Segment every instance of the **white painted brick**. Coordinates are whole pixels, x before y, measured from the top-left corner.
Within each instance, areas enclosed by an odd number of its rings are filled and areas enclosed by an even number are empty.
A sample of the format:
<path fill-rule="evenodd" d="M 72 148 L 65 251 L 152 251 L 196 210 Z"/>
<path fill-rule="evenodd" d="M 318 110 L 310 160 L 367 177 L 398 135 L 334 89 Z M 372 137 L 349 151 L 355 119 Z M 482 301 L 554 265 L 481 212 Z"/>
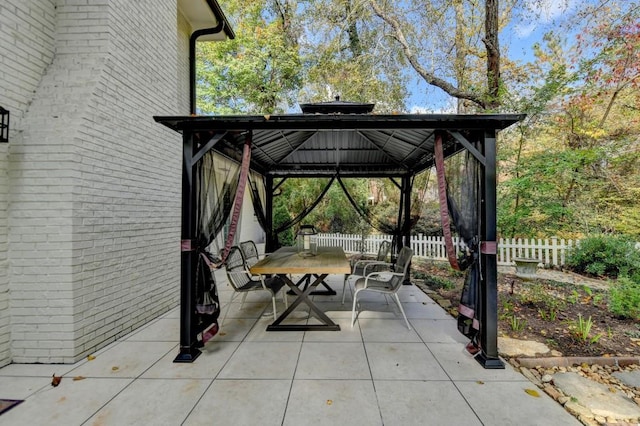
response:
<path fill-rule="evenodd" d="M 181 138 L 151 120 L 153 115 L 188 114 L 188 25 L 176 13 L 176 0 L 81 0 L 4 0 L 0 15 L 0 42 L 11 49 L 12 63 L 3 54 L 0 72 L 0 99 L 6 92 L 12 104 L 12 133 L 17 133 L 0 163 L 7 176 L 0 175 L 0 232 L 12 229 L 5 243 L 0 240 L 0 365 L 8 361 L 8 316 L 2 306 L 2 289 L 12 285 L 12 312 L 15 316 L 10 355 L 15 362 L 72 362 L 102 347 L 178 304 L 181 172 Z M 6 44 L 8 26 L 23 36 Z M 2 275 L 2 267 L 10 263 L 11 273 Z M 6 216 L 8 196 L 12 208 Z M 11 70 L 10 81 L 4 70 Z"/>

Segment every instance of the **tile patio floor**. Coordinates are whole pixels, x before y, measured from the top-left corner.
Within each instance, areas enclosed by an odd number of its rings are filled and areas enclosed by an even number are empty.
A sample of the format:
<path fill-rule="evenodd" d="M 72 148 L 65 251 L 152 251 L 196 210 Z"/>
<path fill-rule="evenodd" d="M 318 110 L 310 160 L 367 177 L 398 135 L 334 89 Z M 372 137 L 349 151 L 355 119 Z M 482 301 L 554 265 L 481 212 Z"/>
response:
<path fill-rule="evenodd" d="M 314 296 L 329 316 L 341 325 L 341 332 L 266 332 L 265 327 L 273 318 L 263 314 L 271 308 L 269 298 L 259 294 L 250 295 L 244 309 L 239 309 L 240 303 L 233 303 L 219 334 L 204 347 L 203 354 L 192 364 L 177 364 L 172 362 L 178 352 L 179 332 L 179 312 L 177 308 L 96 353 L 93 361 L 84 360 L 72 365 L 10 365 L 0 369 L 0 398 L 26 400 L 0 416 L 0 425 L 314 425 L 542 425 L 571 425 L 580 423 L 544 393 L 537 399 L 524 392 L 535 387 L 507 364 L 506 370 L 485 370 L 473 359 L 463 353 L 465 339 L 457 331 L 455 321 L 415 286 L 404 286 L 399 294 L 413 330 L 408 330 L 393 306 L 376 297 L 363 298 L 362 311 L 354 327 L 350 326 L 350 296 L 344 306 L 340 303 L 341 277 L 330 277 L 330 283 L 339 296 Z M 217 276 L 221 301 L 228 301 L 232 295 L 222 274 Z M 49 384 L 53 373 L 65 376 L 55 389 Z M 312 321 L 304 311 L 294 311 L 296 321 Z M 84 376 L 84 380 L 73 381 L 75 376 Z"/>

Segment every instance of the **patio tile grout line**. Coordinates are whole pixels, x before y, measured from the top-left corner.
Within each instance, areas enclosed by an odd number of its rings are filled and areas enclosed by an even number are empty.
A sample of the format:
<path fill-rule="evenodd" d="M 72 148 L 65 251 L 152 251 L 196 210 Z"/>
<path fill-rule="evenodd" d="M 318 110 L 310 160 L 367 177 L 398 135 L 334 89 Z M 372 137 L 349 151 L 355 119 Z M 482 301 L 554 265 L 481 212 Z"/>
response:
<path fill-rule="evenodd" d="M 360 334 L 361 340 L 367 363 L 367 366 L 369 371 L 371 384 L 373 389 L 376 400 L 376 404 L 378 408 L 378 413 L 380 420 L 381 425 L 384 425 L 384 421 L 380 404 L 380 400 L 378 396 L 378 390 L 377 390 L 370 363 L 369 355 L 367 351 L 367 348 L 365 343 L 364 334 L 361 327 L 360 320 L 356 318 Z"/>
<path fill-rule="evenodd" d="M 130 382 L 125 386 L 117 392 L 102 405 L 98 408 L 83 421 L 80 425 L 85 425 L 92 418 L 114 400 L 127 389 L 131 386 L 147 371 L 151 368 L 168 354 L 175 349 L 179 345 L 176 345 L 163 354 L 154 362 L 148 367 L 141 372 L 135 377 L 131 378 Z M 101 379 L 101 377 L 95 377 L 93 378 Z M 69 373 L 75 369 L 74 367 Z M 122 377 L 118 377 L 118 379 L 122 379 Z M 85 363 L 81 364 L 85 366 Z"/>
<path fill-rule="evenodd" d="M 245 340 L 253 328 L 257 325 L 258 321 L 256 320 L 252 326 L 243 338 L 243 340 L 236 345 L 235 348 L 213 378 L 209 380 L 210 382 L 188 412 L 183 420 L 182 419 L 181 425 L 183 425 L 193 413 L 195 409 L 202 400 L 204 396 L 209 390 L 217 380 L 225 380 L 219 378 L 220 374 L 238 350 L 240 346 Z"/>
<path fill-rule="evenodd" d="M 296 364 L 290 382 L 289 390 L 286 401 L 283 413 L 282 412 L 281 426 L 283 426 L 286 418 L 286 414 L 288 410 L 290 400 L 297 371 L 299 364 L 301 354 L 305 336 L 307 332 L 305 331 L 300 342 L 298 353 L 296 360 Z M 308 317 L 307 320 L 308 323 Z"/>
<path fill-rule="evenodd" d="M 459 388 L 456 383 L 444 367 L 438 358 L 429 346 L 420 333 L 416 332 L 416 333 L 436 362 L 442 370 L 448 379 L 448 380 L 454 387 L 460 396 L 465 402 L 471 411 L 476 417 L 480 423 L 480 424 L 484 424 L 478 413 L 476 411 Z M 411 324 L 414 328 L 415 332 L 415 326 L 410 319 Z M 424 294 L 430 299 L 432 299 L 428 295 Z M 417 288 L 421 291 L 423 290 Z M 435 341 L 431 343 L 436 343 Z"/>

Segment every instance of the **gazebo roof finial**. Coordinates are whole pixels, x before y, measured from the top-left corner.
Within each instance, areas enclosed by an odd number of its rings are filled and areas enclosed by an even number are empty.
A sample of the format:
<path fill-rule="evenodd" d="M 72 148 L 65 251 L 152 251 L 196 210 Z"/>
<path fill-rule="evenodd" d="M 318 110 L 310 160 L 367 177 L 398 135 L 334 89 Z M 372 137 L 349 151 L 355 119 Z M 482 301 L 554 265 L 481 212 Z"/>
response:
<path fill-rule="evenodd" d="M 372 112 L 376 104 L 370 103 L 348 102 L 340 100 L 340 95 L 335 95 L 335 101 L 300 104 L 303 114 L 368 114 Z"/>

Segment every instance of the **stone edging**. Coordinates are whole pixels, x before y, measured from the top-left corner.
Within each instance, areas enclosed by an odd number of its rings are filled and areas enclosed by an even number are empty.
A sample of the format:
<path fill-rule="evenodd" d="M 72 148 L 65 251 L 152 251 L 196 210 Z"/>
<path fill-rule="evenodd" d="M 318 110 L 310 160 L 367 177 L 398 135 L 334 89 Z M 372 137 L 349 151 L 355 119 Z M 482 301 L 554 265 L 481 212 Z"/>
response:
<path fill-rule="evenodd" d="M 584 364 L 606 366 L 606 365 L 624 367 L 636 364 L 640 365 L 640 357 L 547 357 L 543 358 L 516 358 L 519 365 L 523 367 L 530 368 L 541 367 L 545 368 L 556 367 L 567 367 Z"/>

